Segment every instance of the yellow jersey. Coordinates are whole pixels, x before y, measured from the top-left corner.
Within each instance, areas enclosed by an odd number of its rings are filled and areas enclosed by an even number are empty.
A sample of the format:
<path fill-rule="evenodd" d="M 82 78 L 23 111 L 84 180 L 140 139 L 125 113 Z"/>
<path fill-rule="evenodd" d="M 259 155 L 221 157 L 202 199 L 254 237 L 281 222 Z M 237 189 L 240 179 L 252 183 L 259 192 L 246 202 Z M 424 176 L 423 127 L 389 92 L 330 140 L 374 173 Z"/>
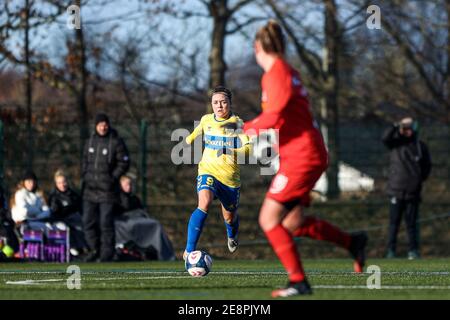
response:
<path fill-rule="evenodd" d="M 202 116 L 200 123 L 186 139 L 187 144 L 191 144 L 199 135 L 203 134 L 203 139 L 205 146 L 198 169 L 198 175 L 208 174 L 211 175 L 225 185 L 233 188 L 240 187 L 240 171 L 238 159 L 241 159 L 250 152 L 250 141 L 248 136 L 242 133 L 237 133 L 236 130 L 228 129 L 223 126 L 230 125 L 242 125 L 243 121 L 237 116 L 233 114 L 227 119 L 216 118 L 214 113 Z"/>

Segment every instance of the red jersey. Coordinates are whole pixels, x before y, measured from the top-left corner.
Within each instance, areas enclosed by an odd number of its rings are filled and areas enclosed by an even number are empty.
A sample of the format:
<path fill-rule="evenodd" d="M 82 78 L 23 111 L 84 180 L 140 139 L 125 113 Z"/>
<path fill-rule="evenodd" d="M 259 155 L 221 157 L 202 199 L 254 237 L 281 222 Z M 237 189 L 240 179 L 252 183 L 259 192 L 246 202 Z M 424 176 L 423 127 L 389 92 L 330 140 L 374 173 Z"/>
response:
<path fill-rule="evenodd" d="M 257 117 L 251 121 L 245 123 L 244 130 L 246 132 L 251 129 L 279 129 L 279 141 L 280 169 L 287 171 L 307 171 L 312 167 L 326 167 L 327 163 L 327 153 L 323 139 L 319 129 L 312 115 L 306 89 L 303 87 L 299 73 L 281 58 L 276 60 L 274 64 L 269 71 L 264 74 L 262 80 L 262 108 L 263 112 Z"/>

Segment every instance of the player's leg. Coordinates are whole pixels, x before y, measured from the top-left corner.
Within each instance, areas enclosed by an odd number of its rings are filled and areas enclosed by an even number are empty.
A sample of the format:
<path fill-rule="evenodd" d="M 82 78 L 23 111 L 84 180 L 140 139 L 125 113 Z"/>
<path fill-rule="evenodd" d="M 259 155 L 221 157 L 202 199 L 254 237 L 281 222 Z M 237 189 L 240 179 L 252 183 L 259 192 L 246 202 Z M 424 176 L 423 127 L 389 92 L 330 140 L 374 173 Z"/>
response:
<path fill-rule="evenodd" d="M 228 248 L 231 253 L 233 253 L 237 250 L 238 246 L 238 242 L 239 220 L 238 210 L 232 211 L 230 211 L 225 208 L 222 203 L 222 213 L 224 220 L 227 232 L 227 236 Z"/>
<path fill-rule="evenodd" d="M 282 222 L 286 215 L 289 209 L 279 202 L 273 199 L 266 197 L 260 211 L 259 219 L 259 223 L 274 251 L 280 260 L 288 274 L 289 284 L 287 288 L 273 291 L 272 294 L 273 297 L 284 297 L 301 294 L 308 294 L 312 293 L 310 286 L 306 280 L 305 275 L 298 251 L 291 233 L 283 226 Z M 297 208 L 291 213 L 299 219 L 302 212 Z"/>
<path fill-rule="evenodd" d="M 214 194 L 209 190 L 204 189 L 199 191 L 198 196 L 198 206 L 192 213 L 189 220 L 188 227 L 187 242 L 186 244 L 185 255 L 195 250 L 203 228 L 205 221 L 207 217 L 207 213 L 210 205 L 214 198 Z"/>
<path fill-rule="evenodd" d="M 289 178 L 284 189 L 284 195 L 280 199 L 297 199 L 301 206 L 298 208 L 293 208 L 283 221 L 283 226 L 291 232 L 295 237 L 306 236 L 315 239 L 328 241 L 348 249 L 354 260 L 354 271 L 359 273 L 363 271 L 363 267 L 365 263 L 365 249 L 367 242 L 367 236 L 366 232 L 357 232 L 353 234 L 349 234 L 341 230 L 337 227 L 324 220 L 309 216 L 303 216 L 302 207 L 309 207 L 311 200 L 310 193 L 317 181 L 323 173 L 324 168 L 318 167 L 313 167 L 306 171 L 295 172 L 285 176 Z M 271 195 L 276 199 L 280 198 L 280 194 Z M 302 212 L 298 215 L 294 210 Z M 300 215 L 302 220 L 298 220 Z"/>
<path fill-rule="evenodd" d="M 347 249 L 350 249 L 351 239 L 350 234 L 344 232 L 337 227 L 326 221 L 312 216 L 304 216 L 300 221 L 293 215 L 289 214 L 283 221 L 283 226 L 291 232 L 296 237 L 308 237 L 317 240 L 322 240 L 330 242 Z"/>
<path fill-rule="evenodd" d="M 327 241 L 335 244 L 348 250 L 355 260 L 354 267 L 354 271 L 359 273 L 363 272 L 363 268 L 365 263 L 365 248 L 367 241 L 367 236 L 365 232 L 357 232 L 350 234 L 341 230 L 341 229 L 325 220 L 310 216 L 305 216 L 299 219 L 297 215 L 289 213 L 283 221 L 283 226 L 291 232 L 294 237 L 308 237 L 317 240 Z"/>
<path fill-rule="evenodd" d="M 238 212 L 240 193 L 240 188 L 238 187 L 235 188 L 224 185 L 219 181 L 216 181 L 216 194 L 221 203 L 222 213 L 224 220 L 227 232 L 227 242 L 230 253 L 236 252 L 238 245 L 239 217 Z"/>
<path fill-rule="evenodd" d="M 214 199 L 214 177 L 203 175 L 205 176 L 199 176 L 197 185 L 198 195 L 198 206 L 192 213 L 189 220 L 188 227 L 186 248 L 183 254 L 183 258 L 185 259 L 188 253 L 195 250 L 203 228 L 205 221 L 207 217 L 207 213 L 210 205 Z"/>

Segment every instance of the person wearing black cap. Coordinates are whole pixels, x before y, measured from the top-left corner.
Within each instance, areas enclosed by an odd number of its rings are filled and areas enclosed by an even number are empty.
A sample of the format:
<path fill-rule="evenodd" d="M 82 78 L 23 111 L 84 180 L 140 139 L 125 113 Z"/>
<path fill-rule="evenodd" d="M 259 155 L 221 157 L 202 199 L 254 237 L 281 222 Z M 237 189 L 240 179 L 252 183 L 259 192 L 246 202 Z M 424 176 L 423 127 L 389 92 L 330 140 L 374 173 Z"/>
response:
<path fill-rule="evenodd" d="M 91 251 L 86 258 L 87 262 L 97 261 L 98 257 L 101 261 L 111 261 L 114 256 L 115 246 L 113 209 L 118 200 L 119 186 L 119 178 L 127 172 L 130 163 L 128 150 L 123 140 L 119 136 L 116 130 L 110 127 L 110 122 L 106 114 L 102 113 L 96 115 L 95 122 L 95 131 L 87 142 L 84 149 L 82 169 L 83 190 L 82 194 L 83 200 L 83 222 L 86 240 L 89 246 Z"/>
<path fill-rule="evenodd" d="M 407 117 L 385 130 L 382 140 L 384 144 L 390 151 L 390 163 L 387 187 L 387 193 L 390 198 L 390 219 L 388 248 L 386 258 L 392 258 L 396 257 L 396 252 L 397 236 L 402 216 L 404 213 L 407 228 L 407 232 L 409 240 L 409 245 L 408 260 L 416 259 L 420 257 L 419 250 L 418 235 L 419 231 L 417 224 L 422 185 L 430 174 L 432 165 L 430 155 L 427 147 L 425 143 L 419 140 L 418 133 L 418 123 L 412 117 Z"/>

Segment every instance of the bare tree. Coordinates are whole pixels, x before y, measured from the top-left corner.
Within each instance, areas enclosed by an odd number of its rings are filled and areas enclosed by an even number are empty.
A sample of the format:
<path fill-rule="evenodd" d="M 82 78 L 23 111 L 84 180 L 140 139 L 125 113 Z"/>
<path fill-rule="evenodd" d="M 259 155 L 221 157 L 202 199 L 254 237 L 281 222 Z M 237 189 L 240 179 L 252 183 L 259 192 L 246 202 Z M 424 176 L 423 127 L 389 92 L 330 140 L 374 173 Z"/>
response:
<path fill-rule="evenodd" d="M 402 54 L 413 68 L 429 94 L 436 104 L 436 108 L 431 108 L 431 101 L 415 106 L 411 105 L 415 112 L 436 118 L 450 125 L 450 0 L 432 1 L 426 0 L 420 3 L 408 3 L 404 1 L 395 1 L 386 8 L 383 20 L 383 26 Z M 433 23 L 432 16 L 436 19 Z"/>
<path fill-rule="evenodd" d="M 207 14 L 193 10 L 178 12 L 177 16 L 184 19 L 193 17 L 197 18 L 199 17 L 212 19 L 211 45 L 208 58 L 210 70 L 208 88 L 210 89 L 218 85 L 226 85 L 226 79 L 227 65 L 225 59 L 225 43 L 226 37 L 241 31 L 247 26 L 255 22 L 266 18 L 255 15 L 243 14 L 239 14 L 244 9 L 257 0 L 240 0 L 236 1 L 224 0 L 198 0 L 204 7 L 207 10 Z M 207 112 L 211 112 L 210 105 L 207 103 Z"/>
<path fill-rule="evenodd" d="M 27 149 L 28 153 L 27 162 L 27 167 L 30 171 L 33 166 L 33 157 L 34 159 L 33 150 L 34 148 L 33 143 L 32 120 L 32 73 L 30 61 L 30 40 L 29 36 L 30 30 L 30 23 L 29 25 L 31 7 L 32 3 L 28 0 L 26 0 L 21 16 L 24 33 L 24 62 L 26 70 L 25 85 L 26 106 L 27 114 L 26 129 L 27 127 Z"/>
<path fill-rule="evenodd" d="M 31 46 L 30 34 L 31 30 L 40 26 L 48 24 L 54 21 L 63 11 L 57 8 L 58 3 L 54 1 L 43 1 L 42 5 L 50 6 L 57 10 L 50 13 L 45 12 L 45 10 L 39 10 L 34 0 L 26 0 L 21 7 L 11 1 L 5 1 L 2 5 L 1 17 L 3 22 L 0 25 L 0 56 L 2 60 L 7 60 L 14 65 L 23 66 L 25 70 L 24 86 L 25 90 L 26 123 L 27 137 L 27 161 L 26 165 L 28 169 L 32 169 L 34 156 L 33 130 L 32 126 L 33 114 L 32 106 L 33 96 L 33 85 L 32 85 L 34 74 L 36 70 L 36 62 L 33 58 L 33 50 Z M 15 54 L 12 49 L 8 47 L 7 42 L 12 37 L 12 33 L 23 32 L 23 40 L 22 55 Z"/>
<path fill-rule="evenodd" d="M 75 60 L 78 62 L 78 69 L 80 81 L 78 81 L 76 90 L 77 102 L 79 113 L 79 128 L 80 144 L 81 147 L 84 141 L 87 139 L 89 134 L 88 129 L 88 110 L 86 97 L 87 91 L 88 72 L 86 66 L 87 62 L 86 51 L 86 47 L 84 37 L 83 25 L 80 19 L 80 28 L 75 29 L 75 54 L 79 57 Z M 81 9 L 82 7 L 81 0 L 76 0 L 76 5 Z M 83 149 L 84 148 L 80 147 L 80 165 L 81 163 Z"/>
<path fill-rule="evenodd" d="M 209 88 L 219 85 L 225 85 L 225 75 L 227 68 L 225 60 L 224 61 L 225 52 L 224 48 L 226 36 L 236 32 L 253 21 L 252 19 L 240 24 L 237 24 L 232 30 L 227 27 L 234 17 L 238 10 L 250 4 L 254 0 L 240 0 L 231 7 L 228 0 L 209 0 L 211 1 L 200 0 L 207 8 L 210 15 L 213 21 L 213 28 L 211 36 L 211 47 L 209 57 L 210 71 Z"/>

